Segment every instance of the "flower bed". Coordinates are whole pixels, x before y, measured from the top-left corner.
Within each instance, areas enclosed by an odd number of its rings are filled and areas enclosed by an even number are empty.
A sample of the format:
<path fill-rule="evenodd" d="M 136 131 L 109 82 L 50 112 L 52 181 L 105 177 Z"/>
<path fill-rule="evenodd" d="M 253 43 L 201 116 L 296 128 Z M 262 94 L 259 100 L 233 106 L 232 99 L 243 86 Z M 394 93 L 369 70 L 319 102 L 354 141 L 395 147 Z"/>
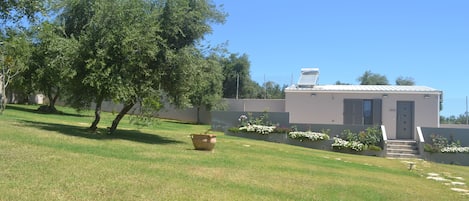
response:
<path fill-rule="evenodd" d="M 238 127 L 239 131 L 244 132 L 253 132 L 258 133 L 264 135 L 266 135 L 273 132 L 276 127 L 275 126 L 271 126 L 255 125 L 246 125 L 248 126 L 243 126 L 239 128 Z"/>
<path fill-rule="evenodd" d="M 323 133 L 308 131 L 304 132 L 300 131 L 292 131 L 294 132 L 289 132 L 288 135 L 289 138 L 296 139 L 300 141 L 311 141 L 328 140 L 330 135 Z"/>
<path fill-rule="evenodd" d="M 344 152 L 359 152 L 368 151 L 373 153 L 380 152 L 378 155 L 382 155 L 382 148 L 379 146 L 382 140 L 382 136 L 381 132 L 378 127 L 370 127 L 366 129 L 357 133 L 355 133 L 349 130 L 345 130 L 341 133 L 340 137 L 334 137 L 334 143 L 332 144 L 333 150 Z"/>
<path fill-rule="evenodd" d="M 382 149 L 377 145 L 381 140 L 380 136 L 381 134 L 379 129 L 375 128 L 369 128 L 359 133 L 353 133 L 349 130 L 344 130 L 341 137 L 335 137 L 334 140 L 330 140 L 329 129 L 322 129 L 321 132 L 307 131 L 297 131 L 296 127 L 288 128 L 279 128 L 268 123 L 267 114 L 265 114 L 253 121 L 250 114 L 246 115 L 241 115 L 238 120 L 242 126 L 235 128 L 230 128 L 226 134 L 228 135 L 258 140 L 288 144 L 302 147 L 332 151 L 337 151 L 346 153 L 350 153 L 373 156 L 384 156 Z M 371 148 L 370 151 L 366 149 Z"/>
<path fill-rule="evenodd" d="M 329 140 L 329 135 L 325 133 L 316 132 L 310 131 L 293 131 L 288 133 L 288 138 L 286 143 L 292 145 L 304 147 L 309 148 L 325 150 L 331 150 L 331 148 L 332 140 Z"/>
<path fill-rule="evenodd" d="M 363 143 L 356 141 L 350 141 L 344 140 L 340 138 L 334 137 L 334 142 L 332 145 L 333 149 L 341 150 L 342 149 L 350 149 L 358 152 L 363 151 L 365 146 Z"/>
<path fill-rule="evenodd" d="M 433 134 L 431 137 L 431 143 L 425 143 L 423 156 L 425 160 L 431 161 L 439 163 L 450 164 L 462 165 L 469 166 L 469 147 L 465 147 L 461 146 L 461 142 L 458 141 L 451 138 L 450 140 L 442 136 Z"/>
<path fill-rule="evenodd" d="M 442 154 L 443 153 L 469 153 L 469 147 L 445 147 L 440 150 Z"/>

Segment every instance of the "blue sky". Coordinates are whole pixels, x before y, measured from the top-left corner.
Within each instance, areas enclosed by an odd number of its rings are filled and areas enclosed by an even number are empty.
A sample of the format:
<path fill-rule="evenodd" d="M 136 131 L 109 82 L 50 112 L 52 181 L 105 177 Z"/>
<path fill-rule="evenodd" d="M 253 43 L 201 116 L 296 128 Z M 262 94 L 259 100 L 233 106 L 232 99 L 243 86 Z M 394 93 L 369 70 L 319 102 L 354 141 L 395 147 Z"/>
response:
<path fill-rule="evenodd" d="M 428 86 L 443 91 L 444 95 L 442 115 L 446 116 L 463 114 L 466 110 L 466 97 L 469 93 L 469 0 L 457 0 L 438 1 L 430 0 L 395 0 L 391 1 L 343 0 L 292 0 L 288 1 L 234 0 L 213 0 L 216 5 L 223 5 L 223 10 L 229 14 L 225 24 L 213 26 L 213 33 L 205 38 L 212 44 L 228 43 L 228 50 L 233 53 L 247 54 L 251 63 L 251 76 L 256 82 L 273 81 L 281 85 L 297 82 L 302 67 L 314 67 L 320 69 L 319 85 L 333 84 L 337 81 L 353 84 L 360 84 L 356 79 L 368 70 L 386 76 L 392 85 L 399 76 L 412 77 L 418 85 Z"/>

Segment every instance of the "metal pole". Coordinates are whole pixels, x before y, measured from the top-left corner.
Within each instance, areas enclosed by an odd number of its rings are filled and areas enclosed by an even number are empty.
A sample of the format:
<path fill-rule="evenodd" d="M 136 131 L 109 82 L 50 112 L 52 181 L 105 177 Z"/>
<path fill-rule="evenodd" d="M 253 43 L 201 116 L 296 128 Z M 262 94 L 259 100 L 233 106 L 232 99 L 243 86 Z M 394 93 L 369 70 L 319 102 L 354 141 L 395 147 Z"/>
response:
<path fill-rule="evenodd" d="M 469 124 L 469 112 L 467 110 L 467 95 L 466 97 L 466 124 Z"/>
<path fill-rule="evenodd" d="M 237 73 L 237 78 L 236 93 L 236 99 L 238 99 L 238 97 L 239 91 L 238 93 L 239 89 L 239 73 Z"/>
<path fill-rule="evenodd" d="M 264 73 L 264 93 L 265 91 L 264 99 L 267 99 L 267 91 L 266 78 Z"/>

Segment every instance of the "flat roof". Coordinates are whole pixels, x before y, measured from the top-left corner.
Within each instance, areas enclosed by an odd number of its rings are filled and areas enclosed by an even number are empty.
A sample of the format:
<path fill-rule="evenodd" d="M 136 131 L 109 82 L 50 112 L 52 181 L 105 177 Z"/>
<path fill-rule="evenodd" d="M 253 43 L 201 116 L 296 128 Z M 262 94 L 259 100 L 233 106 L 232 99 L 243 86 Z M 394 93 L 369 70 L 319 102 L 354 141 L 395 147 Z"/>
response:
<path fill-rule="evenodd" d="M 295 86 L 290 86 L 285 89 L 286 92 L 302 91 L 306 91 L 311 92 L 311 91 L 318 92 L 371 92 L 369 93 L 376 92 L 380 92 L 393 93 L 391 92 L 400 93 L 436 93 L 441 94 L 441 91 L 430 87 L 424 86 L 414 86 L 392 85 L 318 85 L 308 88 L 299 88 Z"/>

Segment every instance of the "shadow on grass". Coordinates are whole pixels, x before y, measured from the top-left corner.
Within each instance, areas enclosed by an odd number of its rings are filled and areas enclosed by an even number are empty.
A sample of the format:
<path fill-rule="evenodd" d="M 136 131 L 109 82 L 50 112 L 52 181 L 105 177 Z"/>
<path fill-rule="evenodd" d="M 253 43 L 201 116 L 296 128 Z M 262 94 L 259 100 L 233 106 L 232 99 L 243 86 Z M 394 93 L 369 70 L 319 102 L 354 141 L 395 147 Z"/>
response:
<path fill-rule="evenodd" d="M 72 136 L 87 138 L 89 139 L 102 140 L 121 139 L 136 142 L 150 144 L 167 144 L 184 143 L 184 142 L 171 139 L 152 134 L 143 133 L 137 130 L 117 130 L 115 134 L 111 135 L 107 134 L 107 130 L 103 129 L 97 130 L 101 132 L 97 132 L 97 133 L 89 131 L 87 128 L 78 126 L 65 125 L 52 123 L 48 123 L 32 121 L 23 120 L 22 122 L 27 126 L 38 128 L 44 130 L 58 132 L 65 135 Z"/>
<path fill-rule="evenodd" d="M 10 109 L 25 112 L 33 113 L 37 114 L 52 115 L 60 115 L 76 117 L 91 117 L 88 115 L 76 114 L 61 112 L 63 111 L 59 111 L 55 113 L 47 113 L 41 112 L 37 109 L 32 109 L 19 106 L 10 104 L 8 104 L 7 107 L 7 109 Z M 39 108 L 40 106 L 41 105 L 36 106 Z"/>

